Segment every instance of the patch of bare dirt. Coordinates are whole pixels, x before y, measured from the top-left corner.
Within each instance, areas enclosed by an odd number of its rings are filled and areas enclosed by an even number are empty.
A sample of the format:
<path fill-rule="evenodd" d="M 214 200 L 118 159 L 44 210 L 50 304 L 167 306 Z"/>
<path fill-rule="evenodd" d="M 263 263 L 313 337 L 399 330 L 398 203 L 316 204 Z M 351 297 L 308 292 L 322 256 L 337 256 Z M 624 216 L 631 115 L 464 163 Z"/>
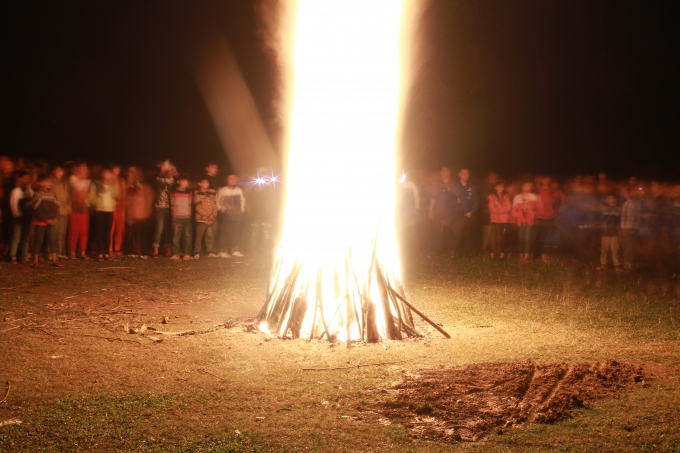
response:
<path fill-rule="evenodd" d="M 377 403 L 375 409 L 394 422 L 399 422 L 409 429 L 414 437 L 454 441 L 476 441 L 491 433 L 501 433 L 512 427 L 535 422 L 550 423 L 572 416 L 572 408 L 588 406 L 595 399 L 612 398 L 627 386 L 637 383 L 644 384 L 645 375 L 642 366 L 609 361 L 604 363 L 554 364 L 543 364 L 528 361 L 511 363 L 483 363 L 445 369 L 425 369 L 406 376 L 402 382 L 385 391 L 388 395 L 386 399 Z"/>

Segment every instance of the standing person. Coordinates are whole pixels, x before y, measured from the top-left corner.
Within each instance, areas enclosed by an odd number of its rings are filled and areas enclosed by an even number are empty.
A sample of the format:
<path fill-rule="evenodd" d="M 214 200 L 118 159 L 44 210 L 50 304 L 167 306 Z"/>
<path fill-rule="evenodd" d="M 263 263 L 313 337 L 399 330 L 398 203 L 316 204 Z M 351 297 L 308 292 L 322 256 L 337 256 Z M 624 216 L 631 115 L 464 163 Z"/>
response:
<path fill-rule="evenodd" d="M 158 259 L 159 253 L 159 249 L 164 231 L 167 231 L 166 226 L 170 218 L 170 193 L 174 186 L 177 172 L 173 164 L 168 160 L 158 164 L 159 171 L 156 177 L 156 192 L 155 215 L 155 226 L 153 246 L 153 257 Z"/>
<path fill-rule="evenodd" d="M 488 196 L 494 192 L 499 179 L 497 173 L 492 172 L 487 175 L 487 177 L 480 189 L 481 198 L 482 202 L 480 211 L 482 230 L 482 243 L 481 245 L 482 251 L 486 251 L 490 250 L 489 244 L 490 224 L 490 215 L 488 203 L 483 202 L 488 200 Z"/>
<path fill-rule="evenodd" d="M 71 209 L 68 222 L 68 244 L 70 257 L 71 261 L 76 259 L 76 251 L 79 243 L 81 258 L 85 260 L 89 259 L 86 254 L 88 239 L 90 217 L 89 212 L 90 203 L 89 200 L 89 191 L 91 182 L 88 176 L 88 166 L 84 163 L 78 163 L 73 170 L 73 174 L 69 179 L 70 191 Z"/>
<path fill-rule="evenodd" d="M 218 188 L 219 183 L 218 178 L 218 168 L 217 164 L 213 163 L 209 163 L 205 168 L 205 174 L 204 178 L 208 178 L 209 185 L 208 189 L 216 192 Z"/>
<path fill-rule="evenodd" d="M 193 203 L 195 207 L 195 229 L 196 233 L 194 247 L 194 259 L 199 259 L 202 247 L 203 238 L 205 238 L 206 253 L 208 258 L 213 258 L 218 256 L 214 253 L 213 245 L 214 233 L 214 224 L 217 214 L 216 195 L 215 191 L 210 189 L 210 182 L 208 178 L 204 177 L 199 181 L 198 186 L 200 188 L 194 191 L 193 199 Z"/>
<path fill-rule="evenodd" d="M 116 205 L 113 212 L 113 220 L 110 235 L 110 248 L 109 253 L 112 255 L 123 255 L 122 248 L 126 223 L 125 220 L 125 191 L 124 182 L 121 176 L 121 167 L 115 164 L 112 168 L 112 172 L 114 181 L 118 188 L 118 194 L 116 198 Z"/>
<path fill-rule="evenodd" d="M 489 242 L 490 258 L 494 259 L 497 253 L 502 261 L 505 259 L 508 252 L 510 225 L 510 214 L 512 210 L 512 205 L 509 194 L 505 192 L 504 181 L 497 181 L 495 188 L 487 197 L 488 210 L 490 214 L 489 237 Z"/>
<path fill-rule="evenodd" d="M 137 168 L 131 167 L 127 169 L 126 180 L 125 213 L 126 228 L 125 229 L 125 247 L 126 251 L 131 258 L 138 258 L 147 259 L 144 234 L 144 227 L 151 214 L 153 195 L 151 188 L 146 184 L 141 181 L 141 175 Z"/>
<path fill-rule="evenodd" d="M 621 232 L 623 239 L 623 263 L 625 271 L 631 271 L 635 269 L 636 262 L 635 258 L 641 224 L 641 205 L 639 197 L 642 192 L 642 187 L 624 189 L 622 193 L 626 200 L 622 206 L 621 215 Z"/>
<path fill-rule="evenodd" d="M 470 174 L 468 169 L 463 168 L 459 172 L 459 181 L 454 184 L 454 194 L 457 198 L 458 208 L 454 212 L 453 227 L 454 255 L 457 257 L 468 257 L 471 255 L 473 243 L 474 218 L 479 208 L 479 195 L 477 187 L 469 182 Z"/>
<path fill-rule="evenodd" d="M 33 267 L 38 269 L 40 266 L 39 261 L 43 242 L 46 242 L 47 247 L 47 252 L 51 259 L 53 266 L 60 267 L 61 265 L 58 260 L 55 241 L 56 237 L 55 230 L 59 217 L 60 205 L 52 189 L 52 181 L 48 175 L 40 175 L 36 183 L 36 190 L 29 204 L 34 226 Z"/>
<path fill-rule="evenodd" d="M 94 210 L 93 216 L 95 233 L 94 251 L 99 261 L 114 259 L 109 253 L 110 248 L 111 230 L 113 221 L 114 211 L 116 207 L 116 200 L 118 196 L 118 186 L 115 182 L 113 172 L 108 168 L 104 168 L 101 173 L 101 178 L 91 184 L 89 193 L 90 203 Z"/>
<path fill-rule="evenodd" d="M 218 253 L 220 258 L 228 258 L 232 256 L 239 257 L 244 255 L 238 250 L 240 243 L 240 237 L 241 221 L 242 215 L 245 209 L 245 199 L 241 188 L 237 186 L 239 180 L 237 175 L 233 174 L 229 174 L 226 179 L 227 185 L 218 190 L 216 200 L 217 204 L 219 223 L 221 230 L 221 242 L 222 252 Z"/>
<path fill-rule="evenodd" d="M 617 203 L 617 197 L 612 194 L 605 195 L 605 204 L 601 211 L 601 248 L 600 265 L 596 270 L 605 270 L 607 266 L 607 261 L 608 253 L 611 252 L 612 262 L 617 272 L 622 271 L 619 259 L 619 237 L 621 210 Z"/>
<path fill-rule="evenodd" d="M 188 187 L 189 183 L 188 178 L 182 176 L 177 179 L 177 187 L 170 193 L 171 203 L 171 210 L 173 229 L 173 254 L 169 259 L 179 260 L 182 256 L 184 260 L 190 260 L 191 232 L 192 194 Z"/>
<path fill-rule="evenodd" d="M 63 168 L 59 166 L 55 166 L 52 171 L 51 186 L 51 190 L 54 194 L 59 205 L 59 215 L 55 225 L 53 227 L 53 231 L 55 238 L 55 251 L 59 259 L 68 259 L 66 248 L 66 239 L 69 213 L 70 215 L 71 207 L 69 192 L 67 185 L 64 180 L 64 172 Z"/>
<path fill-rule="evenodd" d="M 520 262 L 527 263 L 531 261 L 531 251 L 533 239 L 534 229 L 537 222 L 536 215 L 540 207 L 540 199 L 533 191 L 533 184 L 529 182 L 522 183 L 522 190 L 520 194 L 516 195 L 513 201 L 513 208 L 512 212 L 517 220 L 520 258 Z"/>
<path fill-rule="evenodd" d="M 30 225 L 31 217 L 25 214 L 24 209 L 33 196 L 33 191 L 31 187 L 31 176 L 27 171 L 23 170 L 17 173 L 16 180 L 16 185 L 10 194 L 10 208 L 12 215 L 12 236 L 10 248 L 10 257 L 12 264 L 17 264 L 17 252 L 20 251 L 21 255 L 21 262 L 28 263 L 28 253 Z"/>
<path fill-rule="evenodd" d="M 543 262 L 548 262 L 549 258 L 545 245 L 548 238 L 552 236 L 553 231 L 555 227 L 555 219 L 557 215 L 556 206 L 556 198 L 551 188 L 551 182 L 549 177 L 539 178 L 539 188 L 538 195 L 540 199 L 540 207 L 536 215 L 537 219 L 536 234 L 536 254 L 539 255 Z"/>
<path fill-rule="evenodd" d="M 448 251 L 450 247 L 451 227 L 453 220 L 454 210 L 456 207 L 456 197 L 454 191 L 454 183 L 451 177 L 451 171 L 450 167 L 444 166 L 439 171 L 440 178 L 435 181 L 431 190 L 428 217 L 431 221 L 433 230 L 432 241 L 432 253 L 444 253 Z"/>

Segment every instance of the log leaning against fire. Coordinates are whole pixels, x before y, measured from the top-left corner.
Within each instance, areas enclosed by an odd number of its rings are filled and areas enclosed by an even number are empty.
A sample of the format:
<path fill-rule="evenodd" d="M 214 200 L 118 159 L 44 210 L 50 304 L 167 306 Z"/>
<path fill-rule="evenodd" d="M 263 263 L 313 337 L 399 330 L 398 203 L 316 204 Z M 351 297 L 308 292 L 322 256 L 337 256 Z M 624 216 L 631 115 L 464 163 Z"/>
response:
<path fill-rule="evenodd" d="M 355 322 L 360 334 L 361 341 L 376 342 L 381 340 L 375 303 L 370 299 L 371 286 L 374 282 L 377 287 L 382 310 L 386 339 L 399 340 L 405 335 L 411 338 L 423 337 L 415 328 L 412 311 L 447 338 L 451 338 L 449 334 L 433 321 L 406 300 L 403 289 L 398 281 L 394 281 L 397 291 L 377 260 L 374 248 L 366 286 L 362 289 L 353 266 L 351 251 L 345 261 L 345 287 L 340 289 L 337 271 L 333 273 L 336 298 L 333 313 L 327 312 L 329 306 L 322 301 L 323 269 L 318 269 L 316 273 L 316 282 L 312 282 L 313 276 L 309 275 L 301 286 L 297 284 L 304 264 L 296 260 L 287 276 L 283 276 L 283 260 L 279 257 L 272 272 L 272 284 L 269 289 L 266 300 L 257 318 L 260 324 L 264 324 L 269 332 L 282 336 L 290 335 L 294 338 L 300 338 L 304 320 L 309 308 L 309 303 L 313 303 L 311 330 L 309 338 L 336 340 L 336 334 L 330 330 L 339 314 L 343 317 L 348 347 L 351 340 L 350 332 L 351 324 Z M 315 301 L 308 301 L 309 289 L 314 284 Z"/>

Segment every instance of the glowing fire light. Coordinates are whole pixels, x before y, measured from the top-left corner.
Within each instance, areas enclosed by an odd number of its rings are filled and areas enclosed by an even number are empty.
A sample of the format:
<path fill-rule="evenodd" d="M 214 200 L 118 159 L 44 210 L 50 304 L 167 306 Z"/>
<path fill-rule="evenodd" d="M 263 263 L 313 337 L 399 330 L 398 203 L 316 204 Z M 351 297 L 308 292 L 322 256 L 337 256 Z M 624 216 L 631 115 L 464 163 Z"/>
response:
<path fill-rule="evenodd" d="M 401 30 L 406 0 L 299 0 L 296 4 L 292 56 L 293 72 L 291 118 L 287 160 L 285 213 L 283 234 L 266 301 L 260 314 L 260 330 L 274 334 L 345 340 L 377 341 L 384 338 L 401 339 L 402 335 L 419 336 L 399 282 L 399 265 L 394 226 L 396 168 L 395 159 L 402 92 Z"/>

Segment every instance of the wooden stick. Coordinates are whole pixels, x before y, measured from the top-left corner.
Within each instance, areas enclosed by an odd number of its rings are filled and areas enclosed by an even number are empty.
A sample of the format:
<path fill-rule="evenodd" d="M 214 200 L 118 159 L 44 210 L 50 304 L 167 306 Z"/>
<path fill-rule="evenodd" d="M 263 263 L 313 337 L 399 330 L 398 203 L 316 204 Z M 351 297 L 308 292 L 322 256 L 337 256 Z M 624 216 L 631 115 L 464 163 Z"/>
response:
<path fill-rule="evenodd" d="M 6 402 L 9 394 L 10 393 L 11 385 L 9 381 L 6 381 L 7 385 L 7 390 L 5 395 L 3 399 L 1 401 L 0 399 L 0 404 Z"/>
<path fill-rule="evenodd" d="M 357 365 L 351 366 L 340 367 L 320 368 L 303 368 L 302 371 L 324 371 L 337 370 L 354 369 L 364 367 L 377 366 L 388 365 L 407 362 L 418 358 L 412 358 L 403 360 L 388 362 L 384 362 L 368 364 L 362 364 L 358 361 Z"/>
<path fill-rule="evenodd" d="M 111 337 L 107 337 L 92 335 L 81 334 L 80 336 L 98 338 L 105 339 L 111 342 L 115 341 L 128 342 L 139 344 L 139 345 L 144 346 L 144 344 L 140 342 L 133 340 L 128 340 L 119 338 Z"/>
<path fill-rule="evenodd" d="M 424 320 L 441 333 L 447 338 L 451 338 L 451 336 L 439 326 L 431 320 L 425 315 L 417 309 L 396 292 L 388 283 L 388 289 L 400 300 Z"/>

